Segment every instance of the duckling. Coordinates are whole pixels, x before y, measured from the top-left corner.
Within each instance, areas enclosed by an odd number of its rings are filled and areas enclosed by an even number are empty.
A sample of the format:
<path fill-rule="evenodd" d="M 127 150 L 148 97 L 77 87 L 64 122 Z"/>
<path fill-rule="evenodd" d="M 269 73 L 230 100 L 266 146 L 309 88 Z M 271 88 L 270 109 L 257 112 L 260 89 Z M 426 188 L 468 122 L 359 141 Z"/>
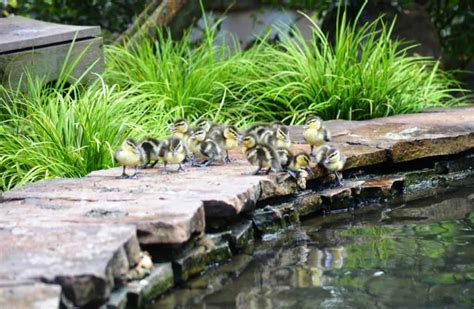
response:
<path fill-rule="evenodd" d="M 186 142 L 187 137 L 189 136 L 190 128 L 188 122 L 184 119 L 179 119 L 175 121 L 171 127 L 172 137 L 183 139 Z"/>
<path fill-rule="evenodd" d="M 276 131 L 269 127 L 261 127 L 263 128 L 258 129 L 253 133 L 257 140 L 257 143 L 269 145 L 271 147 L 276 147 L 277 142 Z"/>
<path fill-rule="evenodd" d="M 244 152 L 248 161 L 253 165 L 259 168 L 252 175 L 258 175 L 262 168 L 268 168 L 265 174 L 269 174 L 272 169 L 276 172 L 281 172 L 282 168 L 279 162 L 279 158 L 277 154 L 273 148 L 265 144 L 261 144 L 257 143 L 257 139 L 255 135 L 251 134 L 246 134 L 243 138 L 242 142 L 243 146 Z"/>
<path fill-rule="evenodd" d="M 206 118 L 200 120 L 196 123 L 196 127 L 204 129 L 206 133 L 208 133 L 214 131 L 214 129 L 219 128 L 219 125 Z"/>
<path fill-rule="evenodd" d="M 137 169 L 138 165 L 145 162 L 146 157 L 145 153 L 142 148 L 140 148 L 135 140 L 131 138 L 126 138 L 122 143 L 120 147 L 115 151 L 114 156 L 115 160 L 123 166 L 123 172 L 120 178 L 137 178 Z M 126 174 L 126 166 L 135 168 L 134 174 L 130 176 L 131 175 Z"/>
<path fill-rule="evenodd" d="M 281 148 L 285 148 L 289 149 L 291 145 L 291 143 L 289 131 L 287 127 L 285 126 L 279 126 L 276 130 L 276 147 Z"/>
<path fill-rule="evenodd" d="M 290 165 L 293 159 L 293 155 L 289 149 L 287 148 L 278 148 L 277 147 L 276 152 L 278 156 L 280 165 L 281 165 L 282 169 L 286 171 Z"/>
<path fill-rule="evenodd" d="M 146 157 L 146 161 L 143 167 L 143 168 L 147 168 L 148 167 L 152 168 L 161 160 L 163 160 L 166 145 L 166 141 L 160 140 L 153 138 L 146 138 L 141 142 L 140 147 L 141 148 L 142 148 L 145 153 Z M 155 162 L 150 165 L 149 165 L 151 161 Z"/>
<path fill-rule="evenodd" d="M 217 160 L 221 162 L 223 158 L 222 154 L 222 150 L 218 144 L 214 140 L 207 138 L 207 134 L 203 128 L 199 128 L 194 131 L 190 138 L 191 144 L 193 145 L 194 153 L 195 155 L 204 161 L 199 164 L 193 163 L 194 166 L 199 166 L 204 167 L 209 165 Z"/>
<path fill-rule="evenodd" d="M 253 125 L 245 130 L 244 135 L 249 134 L 256 134 L 256 132 L 262 129 L 268 129 L 270 125 L 261 123 L 257 123 Z"/>
<path fill-rule="evenodd" d="M 310 146 L 310 156 L 314 157 L 314 147 L 322 145 L 325 142 L 329 142 L 331 139 L 329 131 L 324 127 L 322 119 L 316 116 L 312 116 L 307 119 L 303 132 L 303 136 L 305 140 Z"/>
<path fill-rule="evenodd" d="M 296 175 L 302 171 L 302 170 L 306 170 L 307 172 L 311 172 L 311 168 L 312 162 L 310 157 L 307 153 L 303 152 L 300 152 L 293 156 L 290 164 L 288 168 L 288 173 L 296 179 L 300 178 Z"/>
<path fill-rule="evenodd" d="M 330 172 L 334 172 L 336 176 L 337 184 L 339 187 L 342 183 L 342 177 L 338 171 L 342 170 L 346 162 L 346 157 L 340 150 L 333 146 L 329 145 L 323 145 L 318 148 L 316 152 L 316 161 L 320 164 L 327 170 Z"/>
<path fill-rule="evenodd" d="M 238 147 L 240 135 L 236 127 L 232 125 L 229 125 L 223 128 L 216 128 L 211 132 L 209 133 L 209 137 L 213 140 L 219 145 L 221 149 L 225 151 L 226 155 L 224 159 L 225 164 L 231 162 L 228 151 Z"/>
<path fill-rule="evenodd" d="M 183 140 L 175 137 L 172 137 L 167 140 L 167 146 L 164 151 L 164 170 L 166 173 L 166 168 L 168 163 L 174 164 L 178 164 L 179 166 L 177 171 L 185 171 L 181 165 L 186 158 L 188 151 L 186 146 Z"/>
<path fill-rule="evenodd" d="M 273 121 L 270 125 L 271 128 L 275 130 L 277 130 L 281 127 L 285 126 L 282 122 L 277 120 L 278 121 Z"/>

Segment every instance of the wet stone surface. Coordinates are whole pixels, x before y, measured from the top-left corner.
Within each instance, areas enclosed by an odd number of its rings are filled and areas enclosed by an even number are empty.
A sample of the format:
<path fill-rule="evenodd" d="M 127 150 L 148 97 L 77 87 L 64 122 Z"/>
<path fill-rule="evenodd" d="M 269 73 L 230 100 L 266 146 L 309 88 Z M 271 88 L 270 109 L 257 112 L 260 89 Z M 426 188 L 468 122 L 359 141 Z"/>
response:
<path fill-rule="evenodd" d="M 126 285 L 127 295 L 127 306 L 130 308 L 142 308 L 156 297 L 162 294 L 174 285 L 174 278 L 171 263 L 165 263 L 163 264 L 155 264 L 150 274 L 141 280 L 132 282 Z"/>

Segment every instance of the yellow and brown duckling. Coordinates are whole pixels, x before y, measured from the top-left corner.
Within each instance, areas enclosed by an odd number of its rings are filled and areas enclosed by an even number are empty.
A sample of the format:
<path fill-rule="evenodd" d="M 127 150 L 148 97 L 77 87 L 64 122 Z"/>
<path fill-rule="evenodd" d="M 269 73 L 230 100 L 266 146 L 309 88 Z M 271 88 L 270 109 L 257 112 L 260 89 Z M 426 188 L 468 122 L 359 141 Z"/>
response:
<path fill-rule="evenodd" d="M 201 119 L 196 122 L 196 128 L 200 128 L 204 129 L 206 133 L 212 133 L 212 132 L 220 127 L 219 125 L 206 118 L 202 119 Z"/>
<path fill-rule="evenodd" d="M 271 146 L 264 144 L 258 143 L 256 136 L 252 134 L 246 134 L 242 140 L 243 150 L 246 157 L 249 163 L 253 165 L 258 167 L 256 171 L 252 174 L 257 175 L 263 169 L 267 169 L 265 173 L 268 174 L 272 169 L 276 172 L 281 172 L 282 168 L 279 161 L 279 157 L 275 150 Z"/>
<path fill-rule="evenodd" d="M 217 142 L 212 139 L 207 137 L 206 131 L 202 127 L 194 130 L 193 134 L 190 137 L 190 145 L 192 145 L 192 150 L 195 155 L 203 161 L 200 163 L 193 162 L 193 166 L 199 166 L 204 167 L 209 165 L 215 161 L 223 161 L 223 154 L 222 150 Z"/>
<path fill-rule="evenodd" d="M 312 166 L 313 168 L 314 164 L 311 160 L 310 156 L 306 153 L 305 152 L 301 152 L 294 155 L 288 168 L 288 173 L 292 176 L 297 179 L 299 178 L 298 175 L 303 170 L 309 173 L 312 171 Z"/>
<path fill-rule="evenodd" d="M 275 151 L 278 156 L 279 162 L 283 170 L 287 171 L 293 159 L 293 153 L 287 148 L 277 148 Z"/>
<path fill-rule="evenodd" d="M 284 126 L 280 126 L 276 128 L 276 147 L 281 148 L 285 148 L 289 149 L 291 146 L 291 142 L 290 135 L 288 127 Z"/>
<path fill-rule="evenodd" d="M 225 163 L 230 163 L 231 161 L 229 155 L 229 151 L 238 147 L 239 143 L 239 139 L 240 137 L 239 132 L 235 126 L 231 125 L 227 125 L 227 126 L 219 128 L 214 128 L 214 130 L 209 133 L 209 137 L 218 144 L 221 149 L 225 151 L 226 155 L 224 159 Z"/>
<path fill-rule="evenodd" d="M 311 116 L 307 118 L 303 131 L 303 136 L 305 140 L 310 146 L 310 156 L 314 156 L 314 148 L 324 144 L 325 142 L 329 142 L 331 139 L 329 131 L 325 128 L 323 124 L 323 120 L 319 117 L 315 116 Z"/>
<path fill-rule="evenodd" d="M 145 153 L 146 161 L 143 167 L 144 168 L 148 167 L 153 168 L 159 161 L 163 161 L 166 148 L 167 144 L 167 140 L 160 140 L 153 138 L 146 138 L 141 142 L 140 147 Z M 151 161 L 155 161 L 152 164 Z"/>
<path fill-rule="evenodd" d="M 177 119 L 171 126 L 172 137 L 183 139 L 185 142 L 189 135 L 190 131 L 190 127 L 188 123 L 185 119 Z"/>
<path fill-rule="evenodd" d="M 120 178 L 137 178 L 137 168 L 139 165 L 144 163 L 146 159 L 146 155 L 142 148 L 140 148 L 136 141 L 131 138 L 126 138 L 122 143 L 120 147 L 114 152 L 114 157 L 117 162 L 123 166 L 123 172 Z M 126 167 L 134 167 L 135 171 L 131 176 L 126 173 Z"/>
<path fill-rule="evenodd" d="M 179 138 L 172 137 L 167 140 L 166 148 L 165 146 L 163 159 L 164 163 L 164 170 L 166 173 L 167 164 L 178 164 L 179 166 L 177 171 L 184 171 L 182 164 L 186 157 L 188 153 L 187 147 L 183 140 Z"/>
<path fill-rule="evenodd" d="M 343 168 L 346 162 L 346 157 L 340 150 L 333 146 L 329 145 L 323 145 L 318 148 L 316 152 L 316 161 L 325 168 L 328 172 L 332 172 L 335 174 L 337 183 L 340 186 L 342 183 L 342 175 L 339 173 Z"/>

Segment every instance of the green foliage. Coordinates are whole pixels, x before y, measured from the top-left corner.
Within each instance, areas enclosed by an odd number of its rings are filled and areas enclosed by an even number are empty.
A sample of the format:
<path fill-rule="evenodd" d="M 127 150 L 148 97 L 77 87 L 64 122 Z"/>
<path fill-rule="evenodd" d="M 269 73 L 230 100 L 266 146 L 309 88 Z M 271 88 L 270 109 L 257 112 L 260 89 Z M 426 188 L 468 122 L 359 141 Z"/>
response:
<path fill-rule="evenodd" d="M 131 45 L 128 49 L 120 46 L 110 46 L 106 47 L 107 68 L 104 76 L 108 83 L 117 84 L 126 89 L 133 88 L 140 94 L 150 99 L 151 109 L 160 112 L 164 111 L 169 116 L 168 123 L 179 116 L 193 119 L 203 116 L 218 122 L 225 122 L 231 119 L 235 125 L 243 125 L 250 116 L 236 101 L 232 96 L 227 87 L 236 76 L 239 69 L 248 67 L 250 53 L 244 53 L 236 48 L 236 52 L 231 54 L 228 46 L 216 47 L 214 43 L 215 29 L 208 29 L 204 41 L 193 47 L 190 42 L 189 34 L 185 35 L 183 39 L 177 42 L 171 40 L 168 35 L 158 29 L 156 41 L 146 37 L 137 43 Z M 154 127 L 159 129 L 161 124 L 155 122 Z"/>
<path fill-rule="evenodd" d="M 334 47 L 329 43 L 326 37 L 314 23 L 313 40 L 306 41 L 300 33 L 295 31 L 292 36 L 284 36 L 281 43 L 275 46 L 269 46 L 254 59 L 251 70 L 246 71 L 251 75 L 243 75 L 235 81 L 237 90 L 242 97 L 251 101 L 249 113 L 259 115 L 260 120 L 285 119 L 290 123 L 301 122 L 305 113 L 316 113 L 328 118 L 364 119 L 402 113 L 416 112 L 435 106 L 450 106 L 460 102 L 454 96 L 459 90 L 457 84 L 450 75 L 439 70 L 438 62 L 428 58 L 410 57 L 405 54 L 406 49 L 399 49 L 399 42 L 389 40 L 391 28 L 383 25 L 380 19 L 359 28 L 347 23 L 344 13 L 338 27 Z"/>
<path fill-rule="evenodd" d="M 0 108 L 1 114 L 0 147 L 2 151 L 0 155 L 0 189 L 7 190 L 15 186 L 47 178 L 62 177 L 79 177 L 87 174 L 94 170 L 112 166 L 111 147 L 121 142 L 128 134 L 141 132 L 135 125 L 144 111 L 135 102 L 141 98 L 133 96 L 131 91 L 117 91 L 115 86 L 108 86 L 100 81 L 85 91 L 75 84 L 66 90 L 61 88 L 45 90 L 40 80 L 28 79 L 29 94 L 24 94 L 18 90 L 9 90 L 1 88 Z"/>
<path fill-rule="evenodd" d="M 375 23 L 364 27 L 358 31 L 343 18 L 334 47 L 330 45 L 319 29 L 315 26 L 313 39 L 305 42 L 300 34 L 295 32 L 293 38 L 285 36 L 280 44 L 270 45 L 264 38 L 244 53 L 235 46 L 216 47 L 215 28 L 207 28 L 204 40 L 196 45 L 190 43 L 189 34 L 179 41 L 172 41 L 167 34 L 158 29 L 157 39 L 145 38 L 127 48 L 119 46 L 106 46 L 106 71 L 103 77 L 84 89 L 78 80 L 66 87 L 76 60 L 64 68 L 58 82 L 47 88 L 40 78 L 27 78 L 27 90 L 0 88 L 0 174 L 0 189 L 7 190 L 21 184 L 46 178 L 83 176 L 94 170 L 112 166 L 112 151 L 127 135 L 139 138 L 149 135 L 160 137 L 168 134 L 168 126 L 176 117 L 185 117 L 191 120 L 203 116 L 218 122 L 231 122 L 240 127 L 256 121 L 283 119 L 288 123 L 301 123 L 307 113 L 317 113 L 326 118 L 344 118 L 361 119 L 398 113 L 415 112 L 432 106 L 449 106 L 463 101 L 452 96 L 458 90 L 449 88 L 454 83 L 450 76 L 440 71 L 436 62 L 425 58 L 406 57 L 403 50 L 397 51 L 398 43 L 389 40 L 390 27 L 375 32 Z"/>

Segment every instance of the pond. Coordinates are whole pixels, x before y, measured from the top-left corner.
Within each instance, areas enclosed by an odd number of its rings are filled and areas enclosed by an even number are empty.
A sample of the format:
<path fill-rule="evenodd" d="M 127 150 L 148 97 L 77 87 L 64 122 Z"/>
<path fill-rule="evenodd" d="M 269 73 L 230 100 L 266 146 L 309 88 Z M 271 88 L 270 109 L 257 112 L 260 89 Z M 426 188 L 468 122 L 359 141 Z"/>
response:
<path fill-rule="evenodd" d="M 252 257 L 240 256 L 232 262 L 190 282 L 157 301 L 152 308 L 285 308 L 289 307 L 308 308 L 368 308 L 401 307 L 405 308 L 436 307 L 473 308 L 474 301 L 474 188 L 465 188 L 453 194 L 405 204 L 380 207 L 368 207 L 355 212 L 335 214 L 308 220 L 271 240 L 259 242 Z"/>

